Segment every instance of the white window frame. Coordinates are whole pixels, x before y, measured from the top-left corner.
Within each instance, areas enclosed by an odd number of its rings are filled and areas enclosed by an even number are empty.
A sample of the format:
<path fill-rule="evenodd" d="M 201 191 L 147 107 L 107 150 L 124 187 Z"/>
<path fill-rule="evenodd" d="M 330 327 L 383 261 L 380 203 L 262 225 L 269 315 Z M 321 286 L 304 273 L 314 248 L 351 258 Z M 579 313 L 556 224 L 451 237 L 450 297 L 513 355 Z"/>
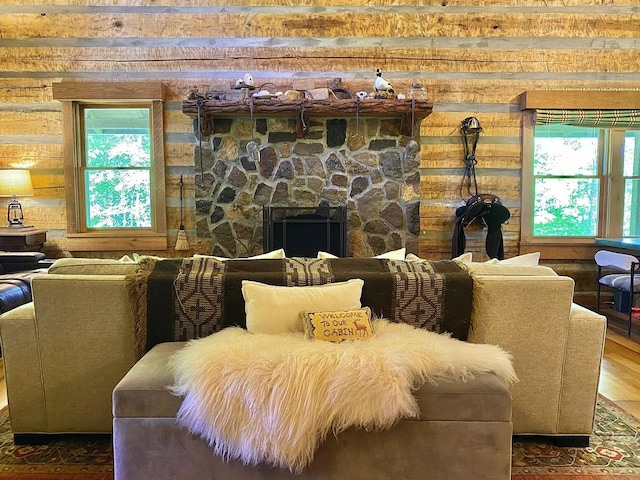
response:
<path fill-rule="evenodd" d="M 158 82 L 63 82 L 53 84 L 54 99 L 62 101 L 64 166 L 65 171 L 67 226 L 67 250 L 72 251 L 122 251 L 167 250 L 167 231 L 165 185 L 163 103 L 165 96 L 165 86 Z M 95 105 L 106 106 L 116 104 L 149 108 L 151 125 L 151 200 L 152 224 L 150 228 L 140 229 L 88 229 L 85 220 L 85 198 L 83 177 L 82 146 L 82 124 L 80 113 L 82 105 Z"/>

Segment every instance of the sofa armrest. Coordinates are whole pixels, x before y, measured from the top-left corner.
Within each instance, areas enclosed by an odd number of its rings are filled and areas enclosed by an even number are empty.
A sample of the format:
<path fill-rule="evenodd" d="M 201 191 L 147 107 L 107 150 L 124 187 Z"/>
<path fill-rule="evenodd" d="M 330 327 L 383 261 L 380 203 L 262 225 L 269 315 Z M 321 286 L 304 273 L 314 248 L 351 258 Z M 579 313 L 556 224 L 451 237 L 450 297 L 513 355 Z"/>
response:
<path fill-rule="evenodd" d="M 34 303 L 30 302 L 0 315 L 0 341 L 2 345 L 2 349 L 6 387 L 9 394 L 9 408 L 13 431 L 38 432 L 46 431 L 46 419 L 42 380 L 42 373 L 38 351 L 36 333 Z"/>
<path fill-rule="evenodd" d="M 8 356 L 5 360 L 5 370 L 7 374 L 7 390 L 14 433 L 95 432 L 110 432 L 112 427 L 111 396 L 113 388 L 136 361 L 132 314 L 129 302 L 124 275 L 64 275 L 46 274 L 34 277 L 32 283 L 35 312 L 28 323 L 25 317 L 23 329 L 29 336 L 30 362 L 22 363 L 26 354 L 19 351 L 25 344 L 17 325 L 11 328 L 11 316 L 2 319 L 2 340 Z M 22 411 L 26 398 L 20 382 L 36 376 L 41 378 L 40 395 L 43 399 L 46 421 L 44 428 L 33 431 L 33 424 L 15 414 Z M 36 359 L 40 374 L 36 375 L 30 366 Z"/>
<path fill-rule="evenodd" d="M 571 278 L 563 276 L 474 275 L 473 300 L 469 341 L 475 343 L 497 344 L 512 354 L 514 368 L 520 380 L 512 389 L 514 434 L 554 434 L 558 432 L 558 414 L 561 402 L 564 365 L 569 333 L 569 319 L 572 302 L 574 283 Z"/>
<path fill-rule="evenodd" d="M 588 435 L 592 430 L 594 421 L 596 396 L 585 392 L 597 392 L 599 381 L 606 334 L 606 317 L 576 304 L 572 304 L 570 316 L 570 325 L 563 379 L 563 383 L 559 427 L 560 431 L 576 434 Z M 589 411 L 593 412 L 591 416 L 582 414 Z"/>

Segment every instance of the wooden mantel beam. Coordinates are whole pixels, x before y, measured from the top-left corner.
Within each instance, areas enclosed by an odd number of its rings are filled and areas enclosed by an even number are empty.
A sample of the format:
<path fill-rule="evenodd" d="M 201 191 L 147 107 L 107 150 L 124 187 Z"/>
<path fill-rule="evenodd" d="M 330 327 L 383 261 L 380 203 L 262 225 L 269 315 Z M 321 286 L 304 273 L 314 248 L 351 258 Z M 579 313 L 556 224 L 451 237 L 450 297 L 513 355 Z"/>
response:
<path fill-rule="evenodd" d="M 287 116 L 298 118 L 302 115 L 306 117 L 341 117 L 358 115 L 362 117 L 390 117 L 399 116 L 403 117 L 403 135 L 411 135 L 412 115 L 416 125 L 432 112 L 433 105 L 430 101 L 416 99 L 413 104 L 411 99 L 367 99 L 363 100 L 351 99 L 317 100 L 285 101 L 277 99 L 253 99 L 253 117 L 278 116 Z M 250 100 L 237 101 L 218 100 L 200 100 L 200 112 L 203 117 L 226 117 L 251 116 Z M 182 102 L 182 111 L 187 115 L 195 118 L 198 114 L 198 100 L 187 100 Z"/>
<path fill-rule="evenodd" d="M 253 99 L 254 115 L 293 116 L 298 116 L 304 107 L 304 113 L 313 116 L 349 116 L 356 115 L 358 109 L 361 116 L 391 116 L 411 114 L 412 110 L 412 99 L 397 100 L 385 99 L 367 99 L 359 101 L 354 99 L 320 100 L 286 101 L 275 99 Z M 202 114 L 222 117 L 229 116 L 250 115 L 250 101 L 204 100 L 201 106 Z M 423 118 L 431 114 L 433 103 L 426 100 L 415 100 L 415 117 Z M 187 100 L 182 102 L 182 112 L 195 118 L 198 110 L 196 100 Z"/>

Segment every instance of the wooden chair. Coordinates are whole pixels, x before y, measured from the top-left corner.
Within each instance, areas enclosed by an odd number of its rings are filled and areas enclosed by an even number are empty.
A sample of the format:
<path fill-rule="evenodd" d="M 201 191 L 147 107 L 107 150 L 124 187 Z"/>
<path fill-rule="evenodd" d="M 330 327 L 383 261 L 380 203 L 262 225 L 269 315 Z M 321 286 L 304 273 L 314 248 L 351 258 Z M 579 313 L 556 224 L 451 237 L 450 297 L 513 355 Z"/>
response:
<path fill-rule="evenodd" d="M 628 300 L 629 304 L 629 313 L 628 336 L 631 336 L 632 321 L 634 314 L 634 295 L 640 294 L 640 260 L 634 256 L 605 250 L 600 250 L 595 255 L 595 261 L 598 267 L 597 302 L 597 312 L 600 312 L 601 289 L 602 285 L 616 291 L 623 292 Z"/>

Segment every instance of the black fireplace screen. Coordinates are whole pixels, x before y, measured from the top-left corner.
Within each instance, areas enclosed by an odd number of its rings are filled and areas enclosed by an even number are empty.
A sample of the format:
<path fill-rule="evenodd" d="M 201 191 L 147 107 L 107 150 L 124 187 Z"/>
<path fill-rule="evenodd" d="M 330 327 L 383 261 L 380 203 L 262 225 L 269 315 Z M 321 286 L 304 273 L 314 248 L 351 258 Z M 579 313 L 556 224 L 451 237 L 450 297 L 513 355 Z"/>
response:
<path fill-rule="evenodd" d="M 282 247 L 288 257 L 316 257 L 319 251 L 328 252 L 339 257 L 346 257 L 346 206 L 332 206 L 322 206 L 316 207 L 275 207 L 267 206 L 263 207 L 263 249 L 265 253 Z"/>

